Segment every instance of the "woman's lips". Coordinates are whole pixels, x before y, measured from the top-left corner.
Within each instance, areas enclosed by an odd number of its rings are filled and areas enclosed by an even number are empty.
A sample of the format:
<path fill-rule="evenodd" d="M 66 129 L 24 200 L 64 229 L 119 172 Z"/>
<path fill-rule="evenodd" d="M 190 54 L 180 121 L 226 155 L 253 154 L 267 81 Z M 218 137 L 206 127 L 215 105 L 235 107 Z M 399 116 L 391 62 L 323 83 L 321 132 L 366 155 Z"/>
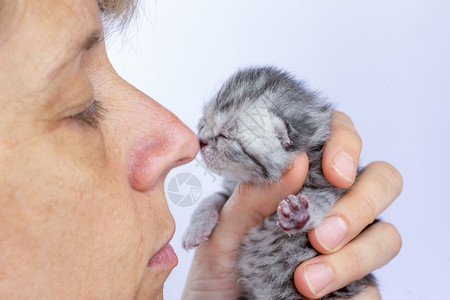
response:
<path fill-rule="evenodd" d="M 172 247 L 168 242 L 167 244 L 158 251 L 150 260 L 148 264 L 148 267 L 152 268 L 171 269 L 175 267 L 178 263 L 178 258 L 174 251 Z"/>

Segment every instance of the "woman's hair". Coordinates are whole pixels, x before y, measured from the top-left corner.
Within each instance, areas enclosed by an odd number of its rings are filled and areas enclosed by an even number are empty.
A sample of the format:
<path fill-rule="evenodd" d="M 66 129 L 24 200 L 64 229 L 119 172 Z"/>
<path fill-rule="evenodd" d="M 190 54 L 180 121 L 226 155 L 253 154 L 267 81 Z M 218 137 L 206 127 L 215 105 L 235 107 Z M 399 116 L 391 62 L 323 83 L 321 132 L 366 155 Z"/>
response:
<path fill-rule="evenodd" d="M 108 27 L 108 29 L 114 28 L 123 29 L 127 25 L 134 15 L 137 5 L 138 0 L 97 0 L 98 4 L 103 16 L 104 25 Z"/>

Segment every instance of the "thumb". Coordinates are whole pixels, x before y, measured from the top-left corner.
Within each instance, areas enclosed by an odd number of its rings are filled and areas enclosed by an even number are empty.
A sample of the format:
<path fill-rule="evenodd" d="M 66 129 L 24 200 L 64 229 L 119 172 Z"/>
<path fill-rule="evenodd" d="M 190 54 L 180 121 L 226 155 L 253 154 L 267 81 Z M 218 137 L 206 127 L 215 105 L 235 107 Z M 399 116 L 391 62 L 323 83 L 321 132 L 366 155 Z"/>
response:
<path fill-rule="evenodd" d="M 220 243 L 219 248 L 226 252 L 236 250 L 239 246 L 243 238 L 251 228 L 261 223 L 263 219 L 275 212 L 280 201 L 288 195 L 298 193 L 306 177 L 309 165 L 308 158 L 305 153 L 296 157 L 293 162 L 290 169 L 285 173 L 280 181 L 266 185 L 261 185 L 246 183 L 242 183 L 237 186 L 233 193 L 220 212 L 219 221 L 210 238 L 210 242 L 215 243 Z"/>

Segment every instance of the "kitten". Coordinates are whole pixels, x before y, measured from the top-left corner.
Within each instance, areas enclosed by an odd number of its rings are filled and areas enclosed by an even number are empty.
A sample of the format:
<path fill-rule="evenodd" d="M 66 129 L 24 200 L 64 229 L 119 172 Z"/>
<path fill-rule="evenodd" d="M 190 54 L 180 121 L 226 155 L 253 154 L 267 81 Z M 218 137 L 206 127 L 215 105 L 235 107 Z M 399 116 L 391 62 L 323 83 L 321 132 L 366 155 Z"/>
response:
<path fill-rule="evenodd" d="M 238 182 L 242 181 L 263 184 L 279 180 L 290 165 L 297 154 L 306 152 L 309 158 L 309 170 L 305 183 L 297 195 L 290 195 L 281 201 L 276 213 L 268 217 L 258 226 L 252 229 L 244 239 L 239 250 L 237 265 L 242 293 L 239 299 L 281 299 L 292 300 L 305 298 L 297 292 L 293 282 L 294 271 L 300 263 L 318 254 L 308 242 L 307 231 L 320 224 L 335 202 L 346 190 L 335 187 L 328 183 L 323 174 L 321 162 L 323 144 L 329 135 L 332 112 L 332 106 L 315 93 L 306 89 L 303 83 L 296 80 L 289 74 L 272 67 L 244 69 L 233 75 L 223 86 L 216 95 L 204 108 L 204 117 L 200 120 L 198 136 L 204 161 L 211 170 L 225 177 L 224 185 L 225 191 L 214 194 L 202 201 L 192 216 L 191 223 L 183 238 L 183 248 L 188 249 L 195 247 L 208 237 L 217 223 L 219 212 L 232 193 Z M 321 299 L 349 299 L 368 286 L 375 285 L 375 280 L 371 274 L 364 278 L 324 297 Z"/>

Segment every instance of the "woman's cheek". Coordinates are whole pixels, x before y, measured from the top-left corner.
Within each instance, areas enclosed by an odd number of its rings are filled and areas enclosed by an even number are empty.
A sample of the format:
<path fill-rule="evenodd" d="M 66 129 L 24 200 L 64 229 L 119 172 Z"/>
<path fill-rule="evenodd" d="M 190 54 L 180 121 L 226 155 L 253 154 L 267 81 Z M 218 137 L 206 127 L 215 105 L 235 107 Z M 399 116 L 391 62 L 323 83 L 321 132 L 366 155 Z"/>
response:
<path fill-rule="evenodd" d="M 126 293 L 132 293 L 136 285 L 135 281 L 139 271 L 138 267 L 143 264 L 140 250 L 142 226 L 139 213 L 130 196 L 125 177 L 112 170 L 106 159 L 103 149 L 103 143 L 94 143 L 85 146 L 77 144 L 77 137 L 73 141 L 73 147 L 64 152 L 60 152 L 64 147 L 54 151 L 46 165 L 48 169 L 48 176 L 46 192 L 36 186 L 36 192 L 47 196 L 38 205 L 42 211 L 48 215 L 41 220 L 47 219 L 46 224 L 41 223 L 42 232 L 38 233 L 44 242 L 43 247 L 46 251 L 44 257 L 48 255 L 47 263 L 55 268 L 77 266 L 67 279 L 77 281 L 84 285 L 89 294 L 102 292 L 96 291 L 98 282 L 105 282 L 104 291 L 121 289 Z M 53 203 L 49 203 L 48 199 L 54 199 Z"/>
<path fill-rule="evenodd" d="M 66 133 L 67 140 L 57 143 L 58 138 L 51 134 L 29 140 L 10 152 L 1 168 L 2 198 L 8 201 L 2 202 L 1 220 L 7 220 L 8 224 L 0 234 L 9 245 L 8 260 L 17 262 L 14 269 L 22 282 L 43 280 L 39 289 L 45 293 L 77 295 L 81 292 L 91 295 L 98 295 L 103 297 L 116 288 L 132 293 L 137 284 L 129 281 L 136 276 L 136 268 L 141 262 L 137 260 L 139 250 L 141 226 L 138 214 L 126 190 L 126 183 L 109 175 L 101 149 L 102 143 L 92 143 L 85 146 L 78 144 L 82 139 L 72 133 Z M 55 291 L 62 286 L 67 286 L 67 291 Z M 90 141 L 97 142 L 99 138 L 95 138 Z"/>
<path fill-rule="evenodd" d="M 99 128 L 92 128 L 90 125 L 79 123 L 83 121 L 67 119 L 66 120 L 62 120 L 56 125 L 52 135 L 54 138 L 54 145 L 58 152 L 59 152 L 63 155 L 68 155 L 73 161 L 81 160 L 84 162 L 93 162 L 106 159 L 106 152 L 103 134 Z"/>

